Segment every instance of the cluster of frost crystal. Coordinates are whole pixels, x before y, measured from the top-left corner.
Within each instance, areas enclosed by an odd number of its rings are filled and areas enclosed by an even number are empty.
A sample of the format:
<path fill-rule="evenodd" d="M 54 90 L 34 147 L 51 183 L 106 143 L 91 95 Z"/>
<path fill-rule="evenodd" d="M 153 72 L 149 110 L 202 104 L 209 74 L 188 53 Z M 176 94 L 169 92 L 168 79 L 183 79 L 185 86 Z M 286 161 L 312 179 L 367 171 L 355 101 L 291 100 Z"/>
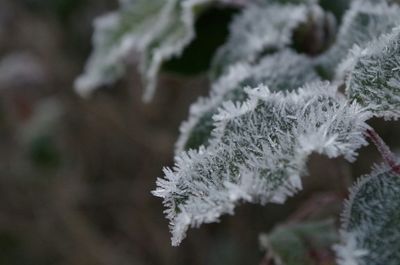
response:
<path fill-rule="evenodd" d="M 175 153 L 178 154 L 184 150 L 193 149 L 197 148 L 201 145 L 207 145 L 212 131 L 215 127 L 212 117 L 217 113 L 223 102 L 230 100 L 236 102 L 242 102 L 248 98 L 243 88 L 247 86 L 255 86 L 263 84 L 269 87 L 272 92 L 283 91 L 292 91 L 310 82 L 320 80 L 314 69 L 312 60 L 304 55 L 300 55 L 290 50 L 282 50 L 282 51 L 264 58 L 260 60 L 257 64 L 239 63 L 235 64 L 228 69 L 226 74 L 220 77 L 212 86 L 210 94 L 208 98 L 201 98 L 191 106 L 188 121 L 183 122 L 180 129 L 181 133 L 176 145 L 176 149 Z"/>
<path fill-rule="evenodd" d="M 94 50 L 88 61 L 83 74 L 76 80 L 75 85 L 77 92 L 84 96 L 88 95 L 99 86 L 110 84 L 123 75 L 126 67 L 126 60 L 134 50 L 140 52 L 140 68 L 146 89 L 144 96 L 144 100 L 150 100 L 155 91 L 157 75 L 163 62 L 171 57 L 179 55 L 195 36 L 194 27 L 196 9 L 216 0 L 120 0 L 120 10 L 98 18 L 94 23 L 95 31 L 93 38 Z"/>
<path fill-rule="evenodd" d="M 214 116 L 216 127 L 213 132 L 214 137 L 208 147 L 183 153 L 176 157 L 176 164 L 173 169 L 165 168 L 165 178 L 158 179 L 154 194 L 164 199 L 167 217 L 170 221 L 173 245 L 178 245 L 185 236 L 188 227 L 217 221 L 222 214 L 233 213 L 234 206 L 240 201 L 265 203 L 270 202 L 284 202 L 286 198 L 301 188 L 300 177 L 306 173 L 306 160 L 313 151 L 333 158 L 342 155 L 349 160 L 353 160 L 356 154 L 355 150 L 365 143 L 363 133 L 367 127 L 365 120 L 369 117 L 368 113 L 363 112 L 357 104 L 350 105 L 344 96 L 340 95 L 335 87 L 328 84 L 319 82 L 300 88 L 297 92 L 285 93 L 271 93 L 267 87 L 261 86 L 254 89 L 247 89 L 249 99 L 241 104 L 229 101 L 224 103 L 218 114 Z"/>
<path fill-rule="evenodd" d="M 348 76 L 346 84 L 347 94 L 351 99 L 355 100 L 367 108 L 377 116 L 396 119 L 400 117 L 400 27 L 396 27 L 390 34 L 385 34 L 380 38 L 372 42 L 364 49 L 357 47 L 353 49 L 352 54 L 348 60 L 342 68 L 344 72 L 348 72 Z"/>
<path fill-rule="evenodd" d="M 343 232 L 341 234 L 341 244 L 337 244 L 332 247 L 335 251 L 337 255 L 337 261 L 339 265 L 358 265 L 362 264 L 360 262 L 362 258 L 368 254 L 368 251 L 364 249 L 360 249 L 357 247 L 359 247 L 356 240 L 355 235 L 349 233 Z"/>
<path fill-rule="evenodd" d="M 230 26 L 230 35 L 228 41 L 218 51 L 214 59 L 214 69 L 217 73 L 222 72 L 225 66 L 231 65 L 237 62 L 253 62 L 261 53 L 280 49 L 286 47 L 291 44 L 293 31 L 300 24 L 306 22 L 309 14 L 312 10 L 313 5 L 300 4 L 296 5 L 292 4 L 281 4 L 270 1 L 266 1 L 261 4 L 256 2 L 250 5 L 239 15 L 233 21 Z"/>
<path fill-rule="evenodd" d="M 385 1 L 380 1 L 354 0 L 345 15 L 341 26 L 338 33 L 336 41 L 328 51 L 317 59 L 317 62 L 323 70 L 328 76 L 332 76 L 335 72 L 336 67 L 341 61 L 345 59 L 348 52 L 354 45 L 358 45 L 360 47 L 364 47 L 370 41 L 374 40 L 384 33 L 390 32 L 392 28 L 400 24 L 400 9 L 398 5 L 390 5 Z"/>
<path fill-rule="evenodd" d="M 400 175 L 394 172 L 391 168 L 382 165 L 374 169 L 372 173 L 359 180 L 351 190 L 349 199 L 345 202 L 345 209 L 342 216 L 342 226 L 343 244 L 335 247 L 339 258 L 339 265 L 397 265 L 400 259 L 400 228 L 399 224 L 400 216 Z"/>

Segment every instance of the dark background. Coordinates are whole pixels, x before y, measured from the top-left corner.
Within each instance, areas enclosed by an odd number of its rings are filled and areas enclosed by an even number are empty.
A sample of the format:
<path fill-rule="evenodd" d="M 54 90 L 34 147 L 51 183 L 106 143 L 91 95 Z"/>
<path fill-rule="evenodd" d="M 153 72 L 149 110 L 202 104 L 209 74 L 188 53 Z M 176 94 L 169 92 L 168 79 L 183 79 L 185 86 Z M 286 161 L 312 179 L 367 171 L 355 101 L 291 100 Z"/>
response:
<path fill-rule="evenodd" d="M 277 223 L 287 220 L 294 211 L 311 200 L 315 208 L 329 209 L 329 214 L 337 214 L 348 185 L 354 177 L 368 172 L 373 162 L 381 160 L 374 147 L 363 147 L 359 161 L 351 165 L 341 159 L 331 160 L 314 155 L 309 164 L 310 176 L 305 179 L 305 190 L 290 200 L 285 207 L 274 205 L 265 206 L 245 205 L 238 207 L 234 217 L 224 216 L 220 224 L 205 225 L 198 229 L 192 229 L 180 247 L 170 247 L 170 236 L 161 201 L 149 194 L 155 187 L 155 179 L 162 176 L 162 167 L 173 165 L 173 147 L 181 120 L 186 119 L 189 105 L 200 95 L 206 95 L 208 90 L 207 75 L 186 76 L 206 67 L 215 46 L 224 39 L 224 27 L 215 29 L 215 19 L 224 19 L 219 25 L 225 26 L 234 11 L 211 13 L 201 20 L 199 28 L 203 35 L 212 34 L 207 43 L 195 43 L 191 48 L 205 51 L 208 55 L 195 57 L 196 51 L 180 62 L 172 61 L 167 66 L 170 71 L 180 68 L 185 76 L 174 74 L 161 74 L 157 95 L 150 104 L 141 103 L 142 87 L 135 65 L 131 65 L 124 78 L 111 87 L 102 88 L 90 99 L 81 99 L 72 91 L 73 81 L 81 71 L 91 49 L 92 20 L 99 15 L 117 8 L 116 0 L 0 0 L 0 265 L 56 265 L 195 264 L 219 265 L 258 264 L 264 254 L 258 246 L 258 233 L 268 231 Z M 398 123 L 377 120 L 372 122 L 395 151 L 400 145 Z M 324 206 L 322 199 L 333 195 L 334 199 Z"/>

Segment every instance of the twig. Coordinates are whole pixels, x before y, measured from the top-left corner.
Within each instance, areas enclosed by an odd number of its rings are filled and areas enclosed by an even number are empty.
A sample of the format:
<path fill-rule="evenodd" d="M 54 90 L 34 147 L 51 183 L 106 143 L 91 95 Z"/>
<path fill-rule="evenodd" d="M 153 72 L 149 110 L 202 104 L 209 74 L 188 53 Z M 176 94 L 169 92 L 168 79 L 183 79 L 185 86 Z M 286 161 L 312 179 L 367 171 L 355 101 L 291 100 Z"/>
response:
<path fill-rule="evenodd" d="M 265 255 L 264 255 L 262 260 L 261 261 L 259 265 L 273 265 L 274 263 L 273 259 L 269 252 L 267 251 Z"/>
<path fill-rule="evenodd" d="M 324 210 L 328 208 L 335 203 L 341 202 L 342 200 L 341 195 L 336 192 L 325 192 L 316 194 L 309 199 L 304 202 L 294 213 L 287 218 L 286 224 L 297 223 L 309 219 L 313 216 L 323 213 Z"/>
<path fill-rule="evenodd" d="M 397 160 L 395 156 L 380 136 L 372 129 L 368 129 L 366 132 L 367 135 L 371 140 L 377 148 L 379 152 L 383 158 L 385 162 L 392 170 L 398 174 L 400 174 L 400 165 Z"/>

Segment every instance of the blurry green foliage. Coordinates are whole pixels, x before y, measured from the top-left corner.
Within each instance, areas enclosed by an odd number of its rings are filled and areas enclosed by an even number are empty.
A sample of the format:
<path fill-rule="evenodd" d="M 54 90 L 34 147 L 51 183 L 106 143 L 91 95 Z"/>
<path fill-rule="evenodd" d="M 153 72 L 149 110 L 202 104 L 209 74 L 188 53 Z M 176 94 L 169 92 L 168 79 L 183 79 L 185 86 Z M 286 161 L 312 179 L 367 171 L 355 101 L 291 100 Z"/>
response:
<path fill-rule="evenodd" d="M 46 135 L 42 135 L 32 140 L 29 152 L 29 156 L 34 165 L 44 168 L 55 168 L 59 166 L 61 162 L 61 157 L 54 138 L 50 136 Z"/>
<path fill-rule="evenodd" d="M 24 254 L 23 247 L 22 249 L 21 243 L 18 238 L 14 235 L 8 232 L 0 232 L 0 264 L 9 265 L 17 265 L 22 264 L 27 265 L 34 264 L 28 260 Z"/>

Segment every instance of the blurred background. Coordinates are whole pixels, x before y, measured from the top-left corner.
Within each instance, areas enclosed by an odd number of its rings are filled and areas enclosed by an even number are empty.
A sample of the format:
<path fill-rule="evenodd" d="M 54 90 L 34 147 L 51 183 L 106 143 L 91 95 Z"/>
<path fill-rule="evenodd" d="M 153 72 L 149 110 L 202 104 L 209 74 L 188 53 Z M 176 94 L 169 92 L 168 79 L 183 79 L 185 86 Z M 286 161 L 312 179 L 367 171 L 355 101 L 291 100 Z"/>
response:
<path fill-rule="evenodd" d="M 183 63 L 193 64 L 196 69 L 182 68 L 181 74 L 161 74 L 156 98 L 149 104 L 141 103 L 142 87 L 135 64 L 131 64 L 128 74 L 114 86 L 100 89 L 89 99 L 79 98 L 72 89 L 74 79 L 82 70 L 91 49 L 92 22 L 95 17 L 117 8 L 117 0 L 0 0 L 0 265 L 56 265 L 195 264 L 219 265 L 228 264 L 259 264 L 265 254 L 259 247 L 258 238 L 259 232 L 267 232 L 278 223 L 300 216 L 309 208 L 328 209 L 328 216 L 340 212 L 341 200 L 346 194 L 347 187 L 354 177 L 368 172 L 372 163 L 380 159 L 374 147 L 364 147 L 358 161 L 351 165 L 341 159 L 332 160 L 314 155 L 309 164 L 310 176 L 305 179 L 305 190 L 290 200 L 285 207 L 274 205 L 265 206 L 245 205 L 238 208 L 234 217 L 224 216 L 220 224 L 214 224 L 191 230 L 181 246 L 176 248 L 171 247 L 167 221 L 164 217 L 161 200 L 149 194 L 155 187 L 156 178 L 162 176 L 162 167 L 173 165 L 173 148 L 180 124 L 187 116 L 189 105 L 200 95 L 207 95 L 208 82 L 206 74 L 186 75 L 205 69 L 216 46 L 223 42 L 227 32 L 225 28 L 235 10 L 222 11 L 218 10 L 210 11 L 199 20 L 196 27 L 200 36 L 207 36 L 207 44 L 196 42 L 191 48 L 204 50 L 209 56 L 188 57 Z M 377 120 L 372 123 L 394 150 L 400 146 L 399 125 Z M 169 69 L 176 69 L 180 64 L 173 60 L 168 65 Z"/>

